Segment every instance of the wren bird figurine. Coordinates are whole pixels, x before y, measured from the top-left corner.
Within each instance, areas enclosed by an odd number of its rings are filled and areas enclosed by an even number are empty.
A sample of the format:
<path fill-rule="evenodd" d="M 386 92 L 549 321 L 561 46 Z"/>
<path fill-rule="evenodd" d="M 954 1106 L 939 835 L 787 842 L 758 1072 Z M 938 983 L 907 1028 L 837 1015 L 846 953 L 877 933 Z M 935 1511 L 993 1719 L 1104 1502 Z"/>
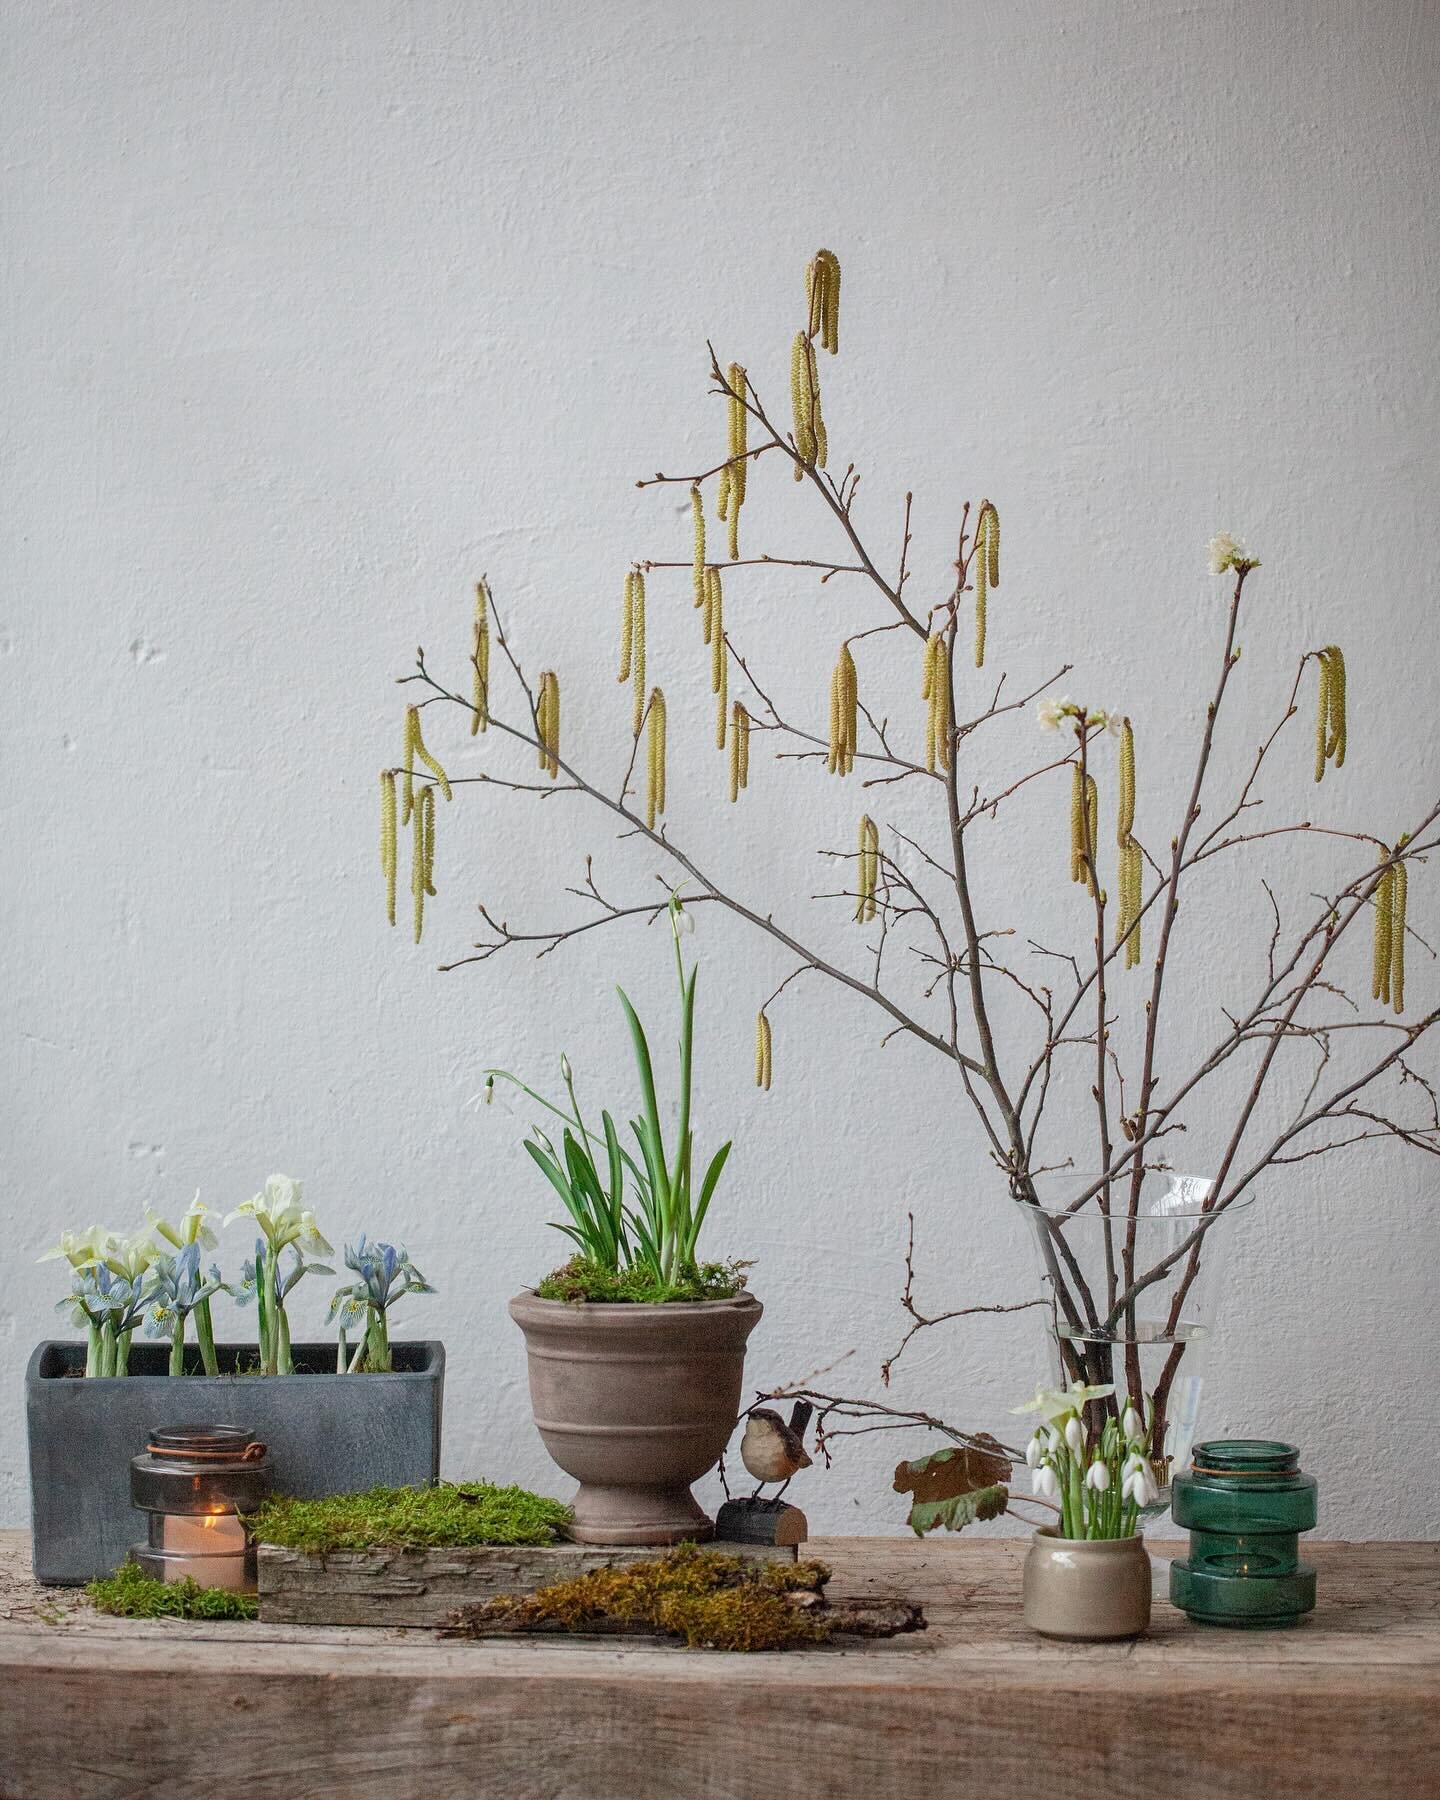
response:
<path fill-rule="evenodd" d="M 803 1436 L 814 1410 L 809 1402 L 796 1400 L 788 1425 L 775 1410 L 758 1406 L 749 1413 L 740 1449 L 741 1461 L 758 1484 L 751 1501 L 756 1502 L 764 1485 L 777 1481 L 782 1484 L 778 1492 L 765 1504 L 778 1507 L 788 1483 L 799 1470 L 811 1466 L 812 1459 L 804 1447 Z"/>

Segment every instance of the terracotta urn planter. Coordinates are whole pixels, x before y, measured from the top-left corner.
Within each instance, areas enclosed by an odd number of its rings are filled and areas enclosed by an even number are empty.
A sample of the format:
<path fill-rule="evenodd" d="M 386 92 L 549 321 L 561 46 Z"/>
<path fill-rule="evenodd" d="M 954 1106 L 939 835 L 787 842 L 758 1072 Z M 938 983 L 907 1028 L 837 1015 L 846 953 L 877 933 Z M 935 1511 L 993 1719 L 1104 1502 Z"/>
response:
<path fill-rule="evenodd" d="M 740 1408 L 746 1341 L 764 1309 L 749 1293 L 714 1302 L 655 1304 L 572 1303 L 541 1299 L 527 1291 L 511 1301 L 509 1311 L 526 1337 L 532 1405 L 537 1428 L 552 1459 L 578 1482 L 571 1536 L 579 1543 L 663 1545 L 712 1537 L 713 1523 L 691 1495 L 690 1485 L 715 1465 L 734 1428 Z"/>
<path fill-rule="evenodd" d="M 1092 1540 L 1063 1538 L 1052 1525 L 1037 1529 L 1025 1562 L 1023 1576 L 1024 1622 L 1039 1634 L 1060 1639 L 1095 1641 L 1136 1637 L 1148 1627 L 1151 1608 L 1151 1567 L 1142 1536 Z"/>

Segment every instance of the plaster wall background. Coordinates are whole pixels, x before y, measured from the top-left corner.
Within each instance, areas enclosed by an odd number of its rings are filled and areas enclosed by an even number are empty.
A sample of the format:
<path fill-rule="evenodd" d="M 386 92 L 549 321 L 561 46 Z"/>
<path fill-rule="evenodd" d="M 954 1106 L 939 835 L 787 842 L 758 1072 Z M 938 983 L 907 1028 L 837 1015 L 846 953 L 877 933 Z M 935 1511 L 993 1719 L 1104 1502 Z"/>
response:
<path fill-rule="evenodd" d="M 591 1093 L 630 1080 L 616 980 L 659 1022 L 671 1000 L 665 945 L 639 926 L 594 933 L 537 964 L 518 953 L 442 976 L 477 936 L 477 899 L 521 929 L 577 920 L 585 853 L 617 900 L 644 896 L 666 864 L 579 802 L 465 788 L 439 818 L 438 890 L 422 949 L 383 925 L 374 772 L 400 755 L 401 689 L 416 644 L 463 681 L 472 580 L 487 571 L 527 668 L 561 671 L 567 750 L 618 784 L 629 715 L 613 673 L 621 573 L 631 558 L 688 556 L 685 489 L 635 489 L 637 475 L 710 467 L 723 453 L 723 418 L 706 395 L 706 335 L 781 404 L 806 257 L 827 243 L 843 261 L 842 355 L 822 368 L 833 461 L 863 468 L 857 522 L 893 567 L 905 489 L 915 492 L 914 593 L 943 594 L 961 497 L 996 499 L 1007 539 L 989 663 L 1023 693 L 1071 661 L 1061 688 L 1131 712 L 1140 738 L 1140 835 L 1162 852 L 1182 802 L 1218 653 L 1224 591 L 1203 566 L 1209 535 L 1232 529 L 1260 556 L 1216 791 L 1231 791 L 1284 702 L 1300 651 L 1335 639 L 1350 657 L 1350 761 L 1318 791 L 1309 776 L 1310 677 L 1268 790 L 1274 812 L 1396 835 L 1436 794 L 1437 134 L 1440 16 L 1420 0 L 1365 3 L 691 4 L 326 0 L 231 7 L 12 0 L 4 28 L 6 488 L 0 639 L 5 824 L 0 1524 L 26 1518 L 21 1370 L 62 1285 L 33 1261 L 63 1227 L 242 1201 L 276 1168 L 302 1177 L 328 1235 L 402 1238 L 440 1289 L 408 1322 L 449 1345 L 446 1470 L 550 1484 L 504 1299 L 557 1258 L 546 1202 L 507 1117 L 468 1106 L 492 1060 L 547 1083 L 566 1048 Z M 916 1213 L 920 1303 L 929 1310 L 1030 1297 L 1028 1248 L 945 1063 L 813 976 L 775 1007 L 775 1090 L 750 1086 L 753 1013 L 794 959 L 714 908 L 702 910 L 701 1130 L 738 1139 L 708 1244 L 749 1258 L 768 1311 L 751 1356 L 757 1385 L 844 1360 L 827 1380 L 871 1395 L 897 1338 L 906 1210 Z M 1322 1480 L 1331 1535 L 1436 1533 L 1436 1164 L 1370 1144 L 1275 1174 L 1238 1233 L 1205 1425 L 1294 1435 Z M 857 971 L 867 959 L 816 849 L 851 844 L 859 808 L 932 839 L 937 815 L 915 786 L 860 792 L 756 744 L 751 793 L 729 810 L 684 571 L 653 577 L 651 666 L 672 704 L 671 832 L 739 893 Z M 784 710 L 819 730 L 838 636 L 882 620 L 859 584 L 751 569 L 727 581 L 727 621 Z M 1037 1314 L 959 1322 L 918 1339 L 894 1373 L 893 1401 L 996 1429 L 1045 1368 Z M 1176 1073 L 1263 964 L 1270 917 L 1254 864 L 1235 863 L 1196 888 L 1162 1061 Z M 1051 781 L 984 830 L 984 917 L 1050 943 L 1084 943 L 1084 912 L 1064 878 L 1064 789 Z M 898 1528 L 888 1475 L 903 1441 L 867 1436 L 795 1491 L 819 1530 Z M 749 552 L 840 557 L 834 525 L 762 462 L 744 518 Z M 919 746 L 918 663 L 878 639 L 861 672 L 903 738 Z M 976 736 L 975 780 L 993 788 L 1046 750 L 1028 711 Z M 1290 908 L 1331 880 L 1325 845 L 1287 840 L 1265 866 Z M 454 775 L 523 771 L 497 741 L 436 722 L 432 739 Z M 1055 1151 L 1084 1163 L 1087 1064 L 1057 1092 Z M 1203 1171 L 1226 1130 L 1222 1106 L 1192 1108 L 1180 1161 Z M 1414 923 L 1440 942 L 1436 882 L 1414 881 Z M 1440 970 L 1415 952 L 1412 1009 L 1434 1006 Z M 296 1332 L 319 1325 L 326 1283 L 298 1290 Z"/>

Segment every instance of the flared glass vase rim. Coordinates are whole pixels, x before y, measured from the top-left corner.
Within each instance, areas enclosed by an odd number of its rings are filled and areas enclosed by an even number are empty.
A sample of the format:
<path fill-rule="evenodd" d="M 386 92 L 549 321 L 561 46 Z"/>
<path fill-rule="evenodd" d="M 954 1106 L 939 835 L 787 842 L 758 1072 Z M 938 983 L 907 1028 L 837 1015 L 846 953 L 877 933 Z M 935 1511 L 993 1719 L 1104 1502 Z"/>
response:
<path fill-rule="evenodd" d="M 1060 1221 L 1102 1221 L 1107 1215 L 1098 1207 L 1098 1193 L 1077 1208 L 1071 1203 L 1052 1206 L 1012 1195 L 1011 1203 L 1025 1213 Z M 1215 1215 L 1215 1207 L 1200 1205 L 1168 1208 L 1160 1212 L 1142 1210 L 1137 1216 L 1140 1224 L 1158 1224 L 1174 1220 L 1197 1219 Z M 1196 1182 L 1213 1187 L 1213 1177 L 1166 1171 L 1155 1171 L 1166 1180 L 1178 1183 Z M 1074 1188 L 1084 1190 L 1100 1180 L 1099 1172 L 1065 1171 Z M 1242 1212 L 1252 1205 L 1257 1197 L 1253 1192 L 1242 1195 L 1227 1203 L 1219 1217 Z M 1125 1220 L 1128 1216 L 1125 1205 L 1113 1205 L 1109 1217 L 1112 1223 Z M 1116 1178 L 1116 1187 L 1123 1186 L 1124 1175 Z"/>

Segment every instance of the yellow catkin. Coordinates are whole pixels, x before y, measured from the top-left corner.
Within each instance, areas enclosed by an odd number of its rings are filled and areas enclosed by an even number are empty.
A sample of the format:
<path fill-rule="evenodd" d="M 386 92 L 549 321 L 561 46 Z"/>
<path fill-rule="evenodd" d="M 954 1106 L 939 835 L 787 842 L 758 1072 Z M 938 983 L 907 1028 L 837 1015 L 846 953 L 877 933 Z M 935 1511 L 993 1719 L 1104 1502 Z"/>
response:
<path fill-rule="evenodd" d="M 413 779 L 414 759 L 417 755 L 435 777 L 447 801 L 453 797 L 449 780 L 445 770 L 424 744 L 418 707 L 412 705 L 407 713 L 405 782 L 406 786 L 406 820 L 413 808 Z"/>
<path fill-rule="evenodd" d="M 868 923 L 876 916 L 876 896 L 879 874 L 879 843 L 878 828 L 868 815 L 862 815 L 858 832 L 857 873 L 857 908 L 854 916 L 857 922 Z"/>
<path fill-rule="evenodd" d="M 977 668 L 984 666 L 988 620 L 988 562 L 983 541 L 980 541 L 975 555 L 973 584 L 975 597 L 974 663 Z"/>
<path fill-rule="evenodd" d="M 1392 872 L 1391 907 L 1390 980 L 1390 1000 L 1396 1014 L 1402 1013 L 1404 1006 L 1405 951 L 1408 880 L 1406 867 L 1403 861 L 1395 863 Z"/>
<path fill-rule="evenodd" d="M 632 735 L 639 736 L 644 708 L 646 672 L 646 602 L 644 573 L 638 568 L 632 568 L 626 575 L 623 596 L 619 680 L 622 684 L 628 681 L 632 684 Z"/>
<path fill-rule="evenodd" d="M 1135 807 L 1135 766 L 1133 726 L 1127 717 L 1122 723 L 1119 754 L 1117 825 L 1117 843 L 1123 848 L 1133 833 Z"/>
<path fill-rule="evenodd" d="M 1393 903 L 1394 868 L 1387 868 L 1378 881 L 1373 897 L 1375 917 L 1372 975 L 1372 998 L 1388 1003 L 1391 999 Z"/>
<path fill-rule="evenodd" d="M 646 817 L 647 828 L 653 830 L 658 815 L 664 813 L 666 801 L 666 704 L 662 691 L 657 686 L 650 694 L 648 709 Z"/>
<path fill-rule="evenodd" d="M 802 466 L 825 468 L 827 459 L 828 441 L 821 409 L 818 370 L 813 340 L 803 332 L 797 334 L 792 347 L 791 389 L 795 444 L 800 461 L 794 465 L 795 480 L 803 479 Z"/>
<path fill-rule="evenodd" d="M 1347 729 L 1346 718 L 1346 673 L 1343 653 L 1339 646 L 1331 644 L 1327 649 L 1329 663 L 1328 722 L 1326 754 L 1336 769 L 1342 767 L 1345 761 Z"/>
<path fill-rule="evenodd" d="M 418 710 L 409 706 L 406 711 L 403 740 L 401 806 L 400 825 L 408 825 L 412 816 L 414 803 L 414 774 L 415 734 L 418 727 Z"/>
<path fill-rule="evenodd" d="M 1135 764 L 1133 727 L 1127 717 L 1123 722 L 1120 741 L 1117 822 L 1119 904 L 1117 910 L 1116 943 L 1125 947 L 1124 967 L 1129 968 L 1139 963 L 1141 952 L 1139 916 L 1143 867 L 1140 849 L 1133 837 L 1135 806 Z"/>
<path fill-rule="evenodd" d="M 433 787 L 427 787 L 421 805 L 423 832 L 423 876 L 425 891 L 430 897 L 435 897 L 434 870 L 436 831 L 436 813 Z"/>
<path fill-rule="evenodd" d="M 703 617 L 703 639 L 711 648 L 712 692 L 717 690 L 723 658 L 724 630 L 723 603 L 723 587 L 719 568 L 711 569 L 707 602 Z"/>
<path fill-rule="evenodd" d="M 952 730 L 949 652 L 943 633 L 934 633 L 926 642 L 921 696 L 927 703 L 925 742 L 925 764 L 928 771 L 948 770 Z"/>
<path fill-rule="evenodd" d="M 728 702 L 728 659 L 725 652 L 724 636 L 717 638 L 719 666 L 719 681 L 715 688 L 716 702 L 716 749 L 724 750 L 727 740 Z"/>
<path fill-rule="evenodd" d="M 827 767 L 830 773 L 848 775 L 853 767 L 857 740 L 858 691 L 855 665 L 848 644 L 842 644 L 831 682 L 830 733 Z"/>
<path fill-rule="evenodd" d="M 727 739 L 728 691 L 728 656 L 724 627 L 722 583 L 719 568 L 708 570 L 706 606 L 703 615 L 704 638 L 711 648 L 711 688 L 717 699 L 716 724 L 716 747 L 724 750 Z"/>
<path fill-rule="evenodd" d="M 806 268 L 806 289 L 808 320 L 808 336 L 821 342 L 821 347 L 833 354 L 838 351 L 838 321 L 840 286 L 840 266 L 834 253 L 821 248 Z"/>
<path fill-rule="evenodd" d="M 773 1042 L 770 1022 L 763 1008 L 757 1015 L 755 1063 L 755 1085 L 767 1091 L 771 1088 Z"/>
<path fill-rule="evenodd" d="M 999 552 L 1000 530 L 998 512 L 990 501 L 982 502 L 976 525 L 972 568 L 975 597 L 975 629 L 974 660 L 976 668 L 983 666 L 986 645 L 989 589 L 999 586 Z"/>
<path fill-rule="evenodd" d="M 397 796 L 395 770 L 386 769 L 380 772 L 381 824 L 380 849 L 381 864 L 386 886 L 386 903 L 388 922 L 393 926 L 396 922 L 397 867 L 398 861 Z"/>
<path fill-rule="evenodd" d="M 1331 696 L 1330 701 L 1332 737 L 1328 748 L 1336 769 L 1344 766 L 1347 744 L 1346 674 L 1343 654 L 1339 646 L 1331 645 Z"/>
<path fill-rule="evenodd" d="M 489 719 L 490 640 L 488 594 L 485 584 L 482 580 L 476 584 L 476 606 L 472 644 L 472 666 L 473 678 L 471 736 L 488 729 Z"/>
<path fill-rule="evenodd" d="M 725 378 L 730 392 L 727 402 L 728 441 L 727 446 L 728 460 L 720 475 L 717 497 L 717 516 L 729 525 L 728 548 L 731 561 L 739 558 L 738 532 L 740 511 L 746 494 L 748 416 L 746 411 L 747 381 L 745 369 L 732 361 Z"/>
<path fill-rule="evenodd" d="M 553 779 L 557 776 L 559 768 L 560 736 L 560 693 L 557 674 L 547 670 L 541 673 L 536 708 L 536 721 L 538 744 L 538 766 Z"/>
<path fill-rule="evenodd" d="M 412 861 L 411 882 L 413 902 L 413 941 L 419 945 L 423 935 L 425 898 L 436 894 L 433 879 L 435 820 L 434 786 L 426 785 L 416 797 L 412 813 Z"/>
<path fill-rule="evenodd" d="M 732 708 L 729 742 L 729 798 L 732 803 L 737 802 L 739 792 L 748 786 L 750 715 L 741 701 L 735 701 Z"/>
<path fill-rule="evenodd" d="M 618 681 L 623 685 L 630 679 L 632 652 L 634 612 L 634 569 L 627 571 L 624 579 Z"/>
<path fill-rule="evenodd" d="M 1346 674 L 1343 653 L 1338 645 L 1329 645 L 1315 653 L 1319 674 L 1317 698 L 1316 742 L 1314 779 L 1317 783 L 1322 780 L 1328 762 L 1338 769 L 1344 765 L 1347 736 L 1346 705 Z"/>
<path fill-rule="evenodd" d="M 693 605 L 698 608 L 704 604 L 706 589 L 706 534 L 703 499 L 699 485 L 691 487 L 692 520 L 693 526 Z"/>
<path fill-rule="evenodd" d="M 1318 673 L 1317 709 L 1315 743 L 1314 780 L 1317 784 L 1323 779 L 1327 758 L 1330 675 L 1328 651 L 1322 650 L 1316 653 Z"/>
<path fill-rule="evenodd" d="M 1071 877 L 1073 881 L 1085 883 L 1090 892 L 1094 892 L 1091 870 L 1096 842 L 1098 819 L 1098 792 L 1094 778 L 1083 772 L 1077 762 L 1073 770 L 1071 805 Z"/>
<path fill-rule="evenodd" d="M 792 412 L 795 446 L 800 461 L 794 465 L 794 480 L 803 480 L 803 464 L 814 465 L 815 447 L 810 405 L 807 339 L 805 333 L 797 333 L 792 345 L 791 374 Z"/>

